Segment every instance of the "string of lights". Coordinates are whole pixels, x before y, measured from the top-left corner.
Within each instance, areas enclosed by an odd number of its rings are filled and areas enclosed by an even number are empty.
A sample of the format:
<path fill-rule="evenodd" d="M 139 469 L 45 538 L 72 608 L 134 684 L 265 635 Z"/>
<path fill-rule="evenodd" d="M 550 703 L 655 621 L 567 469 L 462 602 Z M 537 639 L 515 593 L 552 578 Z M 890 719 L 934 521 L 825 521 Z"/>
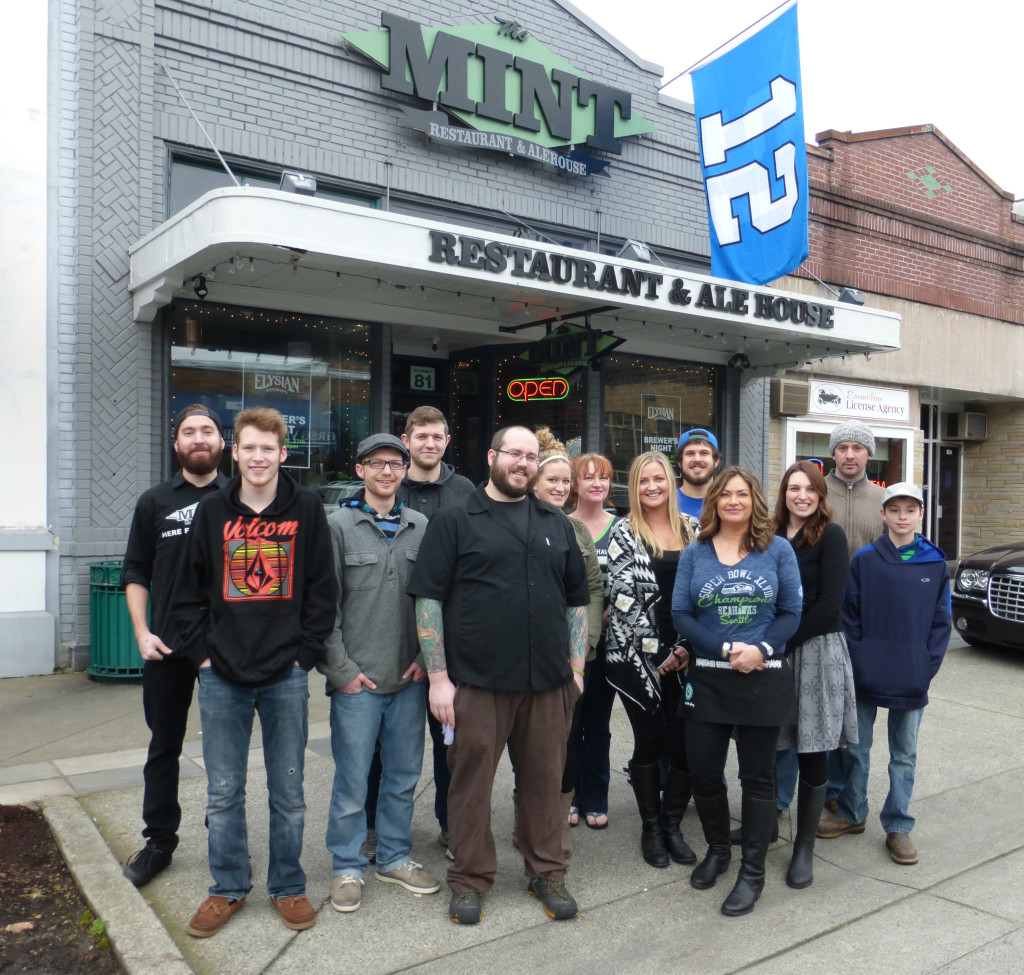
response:
<path fill-rule="evenodd" d="M 745 354 L 754 368 L 765 369 L 791 368 L 795 366 L 821 364 L 830 359 L 863 356 L 870 359 L 870 353 L 853 348 L 845 348 L 822 355 L 809 343 L 740 334 L 725 330 L 711 333 L 700 327 L 641 319 L 639 325 L 631 318 L 615 314 L 611 320 L 620 327 L 618 334 L 627 337 L 629 328 L 644 334 L 656 328 L 680 337 L 689 331 L 702 340 L 700 348 L 721 346 L 723 355 L 728 350 Z M 343 288 L 341 271 L 300 264 L 305 252 L 294 251 L 287 260 L 275 260 L 238 253 L 211 266 L 210 271 L 193 277 L 193 286 L 198 295 L 200 288 L 208 295 L 208 283 L 225 277 L 254 276 L 262 265 L 291 268 L 294 276 L 316 275 L 336 279 Z M 356 279 L 381 291 L 418 293 L 424 302 L 437 295 L 457 306 L 471 300 L 497 307 L 497 296 L 463 288 L 453 290 L 422 284 L 407 284 L 378 275 L 346 272 L 345 279 Z M 571 310 L 543 302 L 516 299 L 502 302 L 502 321 L 495 326 L 506 324 L 510 316 L 541 317 L 537 324 L 543 324 L 544 316 L 558 318 L 572 315 Z M 776 352 L 767 362 L 760 361 L 762 353 Z M 289 320 L 305 322 L 307 316 L 295 315 Z"/>

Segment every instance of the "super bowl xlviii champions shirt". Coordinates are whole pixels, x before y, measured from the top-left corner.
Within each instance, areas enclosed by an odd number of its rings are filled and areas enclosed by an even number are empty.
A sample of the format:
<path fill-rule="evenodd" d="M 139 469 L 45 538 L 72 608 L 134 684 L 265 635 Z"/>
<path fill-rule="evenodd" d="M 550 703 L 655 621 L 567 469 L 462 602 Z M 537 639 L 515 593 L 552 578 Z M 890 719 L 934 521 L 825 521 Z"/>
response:
<path fill-rule="evenodd" d="M 765 552 L 752 551 L 732 567 L 719 562 L 713 544 L 689 544 L 680 557 L 673 597 L 673 620 L 680 634 L 689 639 L 696 655 L 688 667 L 681 717 L 712 723 L 778 727 L 794 720 L 795 694 L 792 670 L 784 654 L 785 643 L 797 629 L 802 605 L 802 589 L 795 554 L 789 542 L 776 536 Z M 722 654 L 722 643 L 738 641 L 757 645 L 765 641 L 772 649 L 764 669 L 742 674 Z"/>
<path fill-rule="evenodd" d="M 796 556 L 789 542 L 776 536 L 764 553 L 754 550 L 731 567 L 718 561 L 713 542 L 690 543 L 680 556 L 672 599 L 673 621 L 679 633 L 689 639 L 697 656 L 722 660 L 722 643 L 740 641 L 756 645 L 765 640 L 780 657 L 798 624 L 802 607 L 802 589 Z"/>

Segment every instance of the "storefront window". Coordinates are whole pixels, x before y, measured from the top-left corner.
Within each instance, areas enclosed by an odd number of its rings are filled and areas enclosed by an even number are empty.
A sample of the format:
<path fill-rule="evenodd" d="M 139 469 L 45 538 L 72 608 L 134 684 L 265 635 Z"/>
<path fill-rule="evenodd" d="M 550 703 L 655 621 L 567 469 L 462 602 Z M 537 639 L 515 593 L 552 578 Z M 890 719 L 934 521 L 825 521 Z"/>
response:
<path fill-rule="evenodd" d="M 476 484 L 485 479 L 487 470 L 485 457 L 490 438 L 484 434 L 481 401 L 481 376 L 483 365 L 480 357 L 469 357 L 452 362 L 451 378 L 453 411 L 449 419 L 452 440 L 445 459 Z"/>
<path fill-rule="evenodd" d="M 872 426 L 876 446 L 874 455 L 869 459 L 866 470 L 867 478 L 882 487 L 910 479 L 908 460 L 912 450 L 912 434 L 908 431 Z M 828 474 L 835 466 L 829 451 L 830 434 L 837 421 L 822 424 L 805 421 L 790 421 L 789 437 L 791 446 L 787 451 L 787 466 L 799 460 L 810 460 L 821 466 L 823 474 Z"/>
<path fill-rule="evenodd" d="M 716 367 L 659 358 L 612 355 L 606 360 L 604 367 L 604 453 L 611 459 L 616 486 L 616 503 L 620 505 L 624 499 L 630 464 L 635 457 L 646 451 L 659 450 L 673 458 L 679 433 L 693 427 L 716 428 L 715 394 Z"/>
<path fill-rule="evenodd" d="M 571 455 L 579 454 L 583 428 L 584 402 L 584 386 L 583 369 L 578 369 L 567 377 L 554 372 L 544 374 L 521 358 L 518 352 L 497 358 L 493 394 L 495 429 L 513 425 L 520 425 L 535 429 L 541 426 L 549 427 L 556 438 L 565 443 Z"/>
<path fill-rule="evenodd" d="M 284 466 L 302 483 L 311 487 L 354 478 L 355 445 L 370 432 L 371 333 L 368 325 L 352 321 L 238 307 L 176 302 L 166 311 L 171 333 L 171 416 L 190 403 L 201 403 L 215 410 L 221 418 L 227 444 L 221 466 L 226 474 L 234 473 L 230 452 L 235 414 L 248 407 L 263 406 L 279 409 L 286 421 L 288 456 Z"/>
<path fill-rule="evenodd" d="M 235 183 L 219 163 L 177 156 L 173 156 L 171 164 L 168 216 L 172 216 L 211 190 L 232 187 Z M 260 171 L 232 165 L 232 170 L 239 183 L 243 186 L 277 190 L 280 186 L 281 172 L 273 170 Z M 374 208 L 379 207 L 379 198 L 350 192 L 319 180 L 315 197 Z"/>

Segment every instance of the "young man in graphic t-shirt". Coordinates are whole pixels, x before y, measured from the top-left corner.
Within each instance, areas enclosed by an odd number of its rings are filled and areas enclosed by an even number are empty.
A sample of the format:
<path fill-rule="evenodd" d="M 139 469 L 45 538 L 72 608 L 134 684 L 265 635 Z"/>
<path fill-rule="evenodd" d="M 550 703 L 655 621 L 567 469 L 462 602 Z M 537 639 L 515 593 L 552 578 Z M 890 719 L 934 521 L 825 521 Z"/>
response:
<path fill-rule="evenodd" d="M 300 865 L 304 822 L 303 768 L 308 734 L 308 671 L 322 659 L 335 622 L 337 587 L 325 511 L 317 495 L 296 483 L 281 466 L 287 457 L 284 420 L 275 409 L 247 409 L 236 416 L 233 456 L 240 472 L 220 491 L 204 500 L 196 511 L 187 555 L 178 574 L 173 613 L 181 635 L 181 651 L 199 668 L 199 702 L 203 733 L 203 755 L 208 777 L 208 847 L 213 886 L 187 927 L 195 938 L 214 935 L 244 903 L 252 886 L 246 831 L 245 788 L 253 717 L 259 712 L 270 806 L 268 892 L 286 927 L 298 931 L 314 925 L 316 915 L 305 893 L 306 877 Z"/>

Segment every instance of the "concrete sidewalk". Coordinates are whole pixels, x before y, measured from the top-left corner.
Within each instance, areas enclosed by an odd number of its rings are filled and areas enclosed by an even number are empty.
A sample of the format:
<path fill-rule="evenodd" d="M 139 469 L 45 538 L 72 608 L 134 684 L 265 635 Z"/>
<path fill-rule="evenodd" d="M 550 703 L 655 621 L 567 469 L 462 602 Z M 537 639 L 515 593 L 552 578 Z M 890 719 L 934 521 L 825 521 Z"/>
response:
<path fill-rule="evenodd" d="M 320 909 L 317 926 L 298 935 L 283 928 L 262 886 L 267 864 L 266 805 L 259 750 L 254 750 L 249 790 L 249 829 L 255 887 L 242 911 L 215 938 L 196 940 L 184 933 L 188 919 L 206 894 L 204 790 L 197 719 L 192 725 L 182 793 L 182 841 L 171 868 L 140 893 L 121 877 L 119 862 L 140 845 L 141 764 L 147 739 L 139 688 L 94 684 L 81 674 L 0 681 L 0 802 L 40 800 L 83 889 L 132 973 L 332 973 L 509 973 L 554 966 L 560 973 L 804 973 L 999 973 L 1020 971 L 1024 937 L 1024 658 L 967 648 L 954 639 L 922 726 L 914 804 L 921 864 L 899 868 L 887 856 L 877 815 L 886 787 L 884 730 L 878 725 L 870 797 L 873 811 L 865 834 L 818 842 L 814 886 L 802 892 L 785 887 L 791 822 L 783 815 L 780 840 L 769 853 L 767 885 L 756 910 L 746 918 L 726 919 L 718 910 L 735 877 L 736 861 L 713 891 L 698 892 L 688 885 L 689 868 L 649 869 L 639 857 L 639 820 L 624 775 L 613 773 L 608 830 L 575 829 L 569 884 L 583 912 L 575 922 L 550 922 L 526 892 L 521 859 L 511 846 L 511 771 L 503 763 L 494 792 L 493 819 L 500 860 L 497 886 L 485 899 L 482 924 L 463 928 L 447 921 L 447 892 L 420 898 L 368 876 L 361 910 L 351 915 L 337 915 L 327 901 L 332 871 L 323 840 L 333 766 L 326 746 L 326 705 L 317 676 L 311 679 L 311 739 L 306 771 L 307 818 L 304 860 L 311 899 Z M 446 868 L 432 815 L 432 783 L 426 768 L 413 827 L 416 857 L 440 877 Z M 628 723 L 618 707 L 613 715 L 613 768 L 622 768 L 632 751 Z M 705 846 L 692 808 L 683 829 L 700 854 Z M 740 790 L 732 788 L 735 813 Z"/>

